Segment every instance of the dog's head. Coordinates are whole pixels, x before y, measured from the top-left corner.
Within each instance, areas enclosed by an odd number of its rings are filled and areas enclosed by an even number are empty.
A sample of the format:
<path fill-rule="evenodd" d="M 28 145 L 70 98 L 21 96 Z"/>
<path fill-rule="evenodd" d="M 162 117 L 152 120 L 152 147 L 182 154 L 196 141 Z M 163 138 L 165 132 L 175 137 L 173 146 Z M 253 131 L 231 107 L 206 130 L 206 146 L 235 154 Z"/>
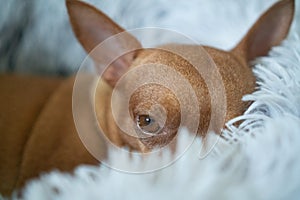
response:
<path fill-rule="evenodd" d="M 203 136 L 207 133 L 211 121 L 217 121 L 211 128 L 218 133 L 224 124 L 220 117 L 212 115 L 212 107 L 226 103 L 215 98 L 212 102 L 212 95 L 205 81 L 210 77 L 205 77 L 197 71 L 189 59 L 197 60 L 202 69 L 208 68 L 207 62 L 199 52 L 204 50 L 214 62 L 222 79 L 227 105 L 226 112 L 221 118 L 226 120 L 239 115 L 245 111 L 247 104 L 241 101 L 243 95 L 253 92 L 255 85 L 255 77 L 247 63 L 257 57 L 266 55 L 272 46 L 278 45 L 287 35 L 293 17 L 294 7 L 294 0 L 288 0 L 280 1 L 263 14 L 236 47 L 230 51 L 223 51 L 210 47 L 202 47 L 194 45 L 171 44 L 162 46 L 156 49 L 144 49 L 135 37 L 123 29 L 104 14 L 95 8 L 83 2 L 68 0 L 67 6 L 72 26 L 76 36 L 84 48 L 91 56 L 96 64 L 114 58 L 114 60 L 102 74 L 102 78 L 113 88 L 117 91 L 121 91 L 119 95 L 134 87 L 134 83 L 146 77 L 158 77 L 169 82 L 169 87 L 154 83 L 144 84 L 136 89 L 130 95 L 128 102 L 121 102 L 122 96 L 118 97 L 115 105 L 128 103 L 127 110 L 118 109 L 120 113 L 116 113 L 120 123 L 125 123 L 129 120 L 135 134 L 121 136 L 126 142 L 136 148 L 140 148 L 141 144 L 146 148 L 151 148 L 168 144 L 175 136 L 182 121 L 184 113 L 192 113 L 195 109 L 201 113 L 198 122 L 197 133 Z M 191 97 L 188 89 L 178 83 L 178 78 L 162 66 L 167 66 L 175 70 L 190 83 L 197 99 L 197 105 L 187 104 L 185 108 L 181 108 L 180 101 L 188 101 Z M 103 41 L 105 51 L 92 50 Z M 177 88 L 183 98 L 179 100 L 177 95 L 169 88 Z M 132 69 L 140 68 L 150 70 L 136 70 L 125 77 L 122 76 Z M 173 52 L 182 52 L 187 56 L 184 58 Z M 128 119 L 124 119 L 122 113 L 129 112 Z M 133 48 L 138 50 L 130 52 L 125 51 Z M 123 134 L 121 130 L 114 134 Z M 210 80 L 216 78 L 212 74 Z M 187 123 L 195 119 L 187 119 Z M 122 38 L 116 35 L 122 33 Z M 104 43 L 108 39 L 110 43 Z M 120 52 L 126 52 L 120 56 Z"/>

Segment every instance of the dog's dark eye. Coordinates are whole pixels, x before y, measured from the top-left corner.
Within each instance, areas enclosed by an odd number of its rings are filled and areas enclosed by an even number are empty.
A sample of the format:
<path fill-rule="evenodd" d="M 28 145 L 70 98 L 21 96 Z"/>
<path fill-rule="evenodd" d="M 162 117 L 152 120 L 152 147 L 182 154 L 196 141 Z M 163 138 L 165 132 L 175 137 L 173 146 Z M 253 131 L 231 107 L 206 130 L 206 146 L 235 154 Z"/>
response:
<path fill-rule="evenodd" d="M 160 126 L 158 122 L 152 117 L 148 115 L 138 115 L 136 120 L 137 122 L 137 126 L 138 126 L 140 130 L 146 134 L 153 134 L 157 133 L 160 129 Z"/>

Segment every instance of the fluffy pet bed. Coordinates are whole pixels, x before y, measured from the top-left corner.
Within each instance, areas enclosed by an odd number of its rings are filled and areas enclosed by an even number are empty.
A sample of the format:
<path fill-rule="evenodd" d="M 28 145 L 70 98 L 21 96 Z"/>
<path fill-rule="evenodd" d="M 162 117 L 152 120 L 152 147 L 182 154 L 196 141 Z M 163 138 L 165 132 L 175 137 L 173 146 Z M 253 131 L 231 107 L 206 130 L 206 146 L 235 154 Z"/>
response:
<path fill-rule="evenodd" d="M 22 199 L 26 200 L 55 199 L 63 200 L 72 199 L 168 199 L 285 199 L 300 199 L 300 90 L 300 45 L 299 30 L 295 24 L 293 30 L 288 39 L 283 42 L 280 46 L 273 48 L 268 56 L 256 60 L 254 69 L 258 86 L 257 91 L 244 97 L 244 101 L 254 101 L 244 115 L 231 120 L 227 124 L 227 129 L 223 131 L 223 136 L 205 159 L 199 159 L 201 139 L 196 139 L 192 145 L 181 158 L 171 165 L 159 171 L 143 174 L 130 174 L 114 170 L 102 165 L 98 167 L 82 166 L 78 167 L 74 175 L 64 174 L 57 172 L 46 174 L 28 184 L 24 191 Z M 118 152 L 110 151 L 108 158 L 112 164 L 142 170 L 156 164 L 146 160 L 134 159 Z M 185 130 L 181 131 L 177 151 L 182 152 L 184 147 L 191 140 Z M 154 158 L 158 163 L 164 160 L 172 160 L 172 154 L 166 152 L 162 155 Z M 233 124 L 238 121 L 243 121 L 238 127 Z M 224 45 L 225 49 L 229 47 Z"/>
<path fill-rule="evenodd" d="M 273 48 L 269 56 L 257 59 L 254 71 L 258 79 L 258 90 L 252 94 L 245 96 L 244 100 L 254 102 L 244 115 L 232 120 L 227 123 L 228 129 L 223 131 L 223 137 L 216 145 L 212 152 L 204 159 L 199 159 L 200 138 L 196 140 L 193 144 L 181 158 L 170 166 L 156 172 L 141 174 L 130 174 L 113 170 L 103 165 L 98 167 L 82 166 L 77 169 L 74 175 L 62 174 L 58 172 L 52 172 L 28 184 L 24 192 L 23 200 L 57 199 L 61 200 L 74 199 L 150 199 L 219 199 L 300 199 L 300 193 L 300 88 L 300 39 L 298 35 L 293 35 L 280 46 Z M 141 170 L 155 164 L 146 160 L 134 159 L 130 158 L 126 155 L 110 151 L 108 156 L 112 163 Z M 178 143 L 180 152 L 190 139 L 183 129 Z M 172 159 L 172 154 L 166 153 L 156 158 L 157 162 Z M 235 121 L 244 120 L 238 127 L 234 126 Z"/>
<path fill-rule="evenodd" d="M 49 1 L 33 0 L 24 1 L 14 0 L 8 1 L 0 1 L 0 28 L 1 32 L 0 39 L 0 72 L 13 71 L 24 72 L 32 74 L 57 75 L 67 75 L 76 71 L 85 57 L 84 51 L 76 40 L 71 29 L 67 14 L 64 0 L 53 0 Z M 181 32 L 204 44 L 225 49 L 232 47 L 240 40 L 247 30 L 260 14 L 274 3 L 277 0 L 255 0 L 251 1 L 243 0 L 173 0 L 171 3 L 165 0 L 153 0 L 149 1 L 131 0 L 116 0 L 112 1 L 100 0 L 83 0 L 93 4 L 106 13 L 126 29 L 154 26 L 162 28 L 167 28 Z M 155 41 L 163 36 L 151 38 Z"/>

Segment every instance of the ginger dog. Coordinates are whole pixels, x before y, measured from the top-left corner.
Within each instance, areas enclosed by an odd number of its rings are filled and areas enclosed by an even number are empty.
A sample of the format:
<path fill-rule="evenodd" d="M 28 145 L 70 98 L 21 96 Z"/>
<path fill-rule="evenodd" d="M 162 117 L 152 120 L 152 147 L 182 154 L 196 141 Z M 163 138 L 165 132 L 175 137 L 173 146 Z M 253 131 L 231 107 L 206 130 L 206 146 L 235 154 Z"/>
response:
<path fill-rule="evenodd" d="M 227 102 L 227 107 L 225 120 L 228 120 L 243 113 L 247 107 L 247 103 L 241 101 L 242 96 L 253 92 L 255 85 L 255 78 L 248 63 L 256 57 L 266 55 L 272 46 L 277 45 L 286 37 L 293 17 L 294 1 L 281 1 L 276 4 L 265 13 L 255 24 L 244 38 L 230 53 L 209 47 L 203 47 L 216 64 L 224 85 Z M 147 137 L 134 137 L 124 133 L 115 125 L 110 111 L 106 110 L 106 116 L 102 115 L 100 106 L 98 106 L 100 124 L 105 127 L 105 122 L 109 123 L 110 128 L 114 127 L 113 137 L 110 130 L 104 131 L 113 142 L 119 144 L 124 143 L 135 149 L 142 150 L 146 150 L 158 146 L 164 146 L 173 139 L 177 132 L 180 122 L 180 106 L 178 101 L 173 93 L 165 87 L 154 84 L 148 84 L 147 86 L 143 86 L 133 93 L 128 106 L 131 120 L 135 122 L 137 135 Z M 110 66 L 103 74 L 103 78 L 112 90 L 123 74 L 129 70 L 141 65 L 152 64 L 163 64 L 173 68 L 185 77 L 189 81 L 196 92 L 200 114 L 200 119 L 197 133 L 202 136 L 206 135 L 210 119 L 211 107 L 210 96 L 205 81 L 185 59 L 181 58 L 177 55 L 158 49 L 142 49 L 142 46 L 135 37 L 128 33 L 124 39 L 118 39 L 111 42 L 111 48 L 104 52 L 93 52 L 91 56 L 97 64 L 103 58 L 111 57 L 129 46 L 133 46 L 140 50 L 122 56 L 113 62 Z M 95 47 L 106 39 L 117 34 L 126 31 L 102 13 L 93 7 L 78 1 L 67 1 L 68 10 L 73 30 L 79 41 L 87 52 L 91 52 Z M 201 55 L 197 55 L 199 46 L 187 45 L 182 45 L 170 44 L 160 48 L 167 50 L 184 51 L 191 57 L 195 57 L 202 63 Z M 157 104 L 162 105 L 167 114 L 165 123 L 162 126 L 158 117 L 159 113 L 151 115 L 151 107 Z M 146 77 L 153 76 L 153 72 L 148 72 L 145 70 L 141 76 Z M 187 112 L 191 112 L 194 108 L 186 107 Z M 111 100 L 109 98 L 104 105 L 109 105 Z M 137 77 L 132 77 L 127 82 L 137 79 Z M 155 75 L 158 76 L 162 71 L 156 71 Z M 176 85 L 178 80 L 173 80 L 173 84 Z M 225 102 L 215 102 L 215 104 L 222 104 Z"/>
<path fill-rule="evenodd" d="M 22 187 L 26 181 L 36 177 L 42 173 L 55 169 L 66 171 L 71 171 L 80 164 L 97 164 L 98 162 L 85 148 L 81 142 L 76 131 L 72 114 L 72 93 L 74 78 L 70 78 L 66 80 L 61 79 L 0 75 L 1 98 L 0 131 L 1 136 L 0 145 L 0 193 L 9 196 L 14 189 Z M 174 94 L 169 89 L 157 84 L 149 84 L 139 88 L 132 94 L 128 107 L 131 119 L 137 136 L 145 135 L 150 137 L 133 137 L 122 132 L 114 121 L 110 105 L 112 93 L 121 77 L 129 70 L 147 64 L 158 65 L 163 64 L 173 68 L 189 81 L 196 92 L 200 112 L 199 126 L 196 133 L 205 138 L 211 118 L 211 105 L 209 92 L 204 80 L 189 62 L 177 55 L 160 49 L 144 49 L 135 37 L 127 33 L 125 41 L 115 40 L 111 47 L 106 51 L 99 54 L 95 53 L 91 55 L 95 63 L 107 57 L 112 57 L 123 48 L 134 46 L 140 50 L 123 55 L 116 59 L 103 74 L 103 80 L 99 82 L 95 97 L 97 117 L 104 132 L 113 144 L 120 146 L 126 145 L 135 150 L 145 151 L 168 144 L 176 135 L 181 119 L 181 112 L 179 103 Z M 241 101 L 242 96 L 253 92 L 255 88 L 255 78 L 248 63 L 257 57 L 266 55 L 272 46 L 278 45 L 286 36 L 293 18 L 294 0 L 284 0 L 277 3 L 262 15 L 237 46 L 228 52 L 209 47 L 203 47 L 216 64 L 224 85 L 227 102 L 227 110 L 224 119 L 228 120 L 243 113 L 249 104 Z M 89 53 L 99 44 L 108 38 L 125 31 L 105 15 L 95 8 L 83 2 L 67 0 L 67 7 L 74 33 L 85 50 Z M 162 49 L 183 51 L 192 57 L 198 58 L 196 52 L 199 47 L 194 45 L 169 44 L 161 47 Z M 151 110 L 157 103 L 165 108 L 166 118 L 161 122 L 160 114 Z M 193 107 L 187 107 L 186 112 L 193 111 Z M 176 86 L 176 78 L 171 84 Z M 141 76 L 154 76 L 146 73 Z M 218 105 L 224 102 L 213 102 Z M 105 154 L 105 146 L 102 153 Z M 186 95 L 185 91 L 181 91 Z"/>

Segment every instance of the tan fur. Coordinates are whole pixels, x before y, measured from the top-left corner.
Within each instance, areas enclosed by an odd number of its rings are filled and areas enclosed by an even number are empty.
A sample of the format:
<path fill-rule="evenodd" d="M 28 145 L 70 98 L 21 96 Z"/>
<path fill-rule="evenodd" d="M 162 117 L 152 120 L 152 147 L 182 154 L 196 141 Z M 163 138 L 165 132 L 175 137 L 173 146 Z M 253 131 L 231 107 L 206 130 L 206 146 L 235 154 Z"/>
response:
<path fill-rule="evenodd" d="M 254 91 L 255 83 L 255 78 L 251 70 L 244 60 L 242 63 L 234 54 L 215 49 L 206 46 L 205 49 L 213 59 L 222 77 L 226 93 L 227 103 L 226 121 L 243 113 L 249 103 L 241 101 L 242 96 L 250 93 Z M 176 135 L 180 122 L 180 114 L 179 105 L 173 92 L 156 85 L 148 85 L 134 93 L 130 102 L 129 108 L 132 110 L 141 102 L 147 102 L 145 110 L 149 109 L 151 105 L 157 102 L 157 99 L 161 99 L 160 102 L 167 110 L 169 115 L 166 126 L 167 138 L 163 137 L 151 138 L 150 141 L 144 141 L 145 145 L 143 145 L 133 137 L 130 137 L 126 134 L 119 131 L 120 138 L 117 139 L 123 138 L 133 149 L 147 149 L 156 146 L 163 146 L 169 142 Z M 165 64 L 176 69 L 180 73 L 191 82 L 196 93 L 199 103 L 199 108 L 201 111 L 201 115 L 206 117 L 200 117 L 198 133 L 204 137 L 207 131 L 210 119 L 210 97 L 208 93 L 208 89 L 202 77 L 199 75 L 194 67 L 185 60 L 174 54 L 165 51 L 153 50 L 144 50 L 139 52 L 138 56 L 132 66 L 132 68 L 142 64 L 156 63 Z M 109 121 L 116 131 L 116 126 L 110 110 L 106 107 L 98 106 L 97 109 L 99 121 Z M 193 53 L 197 51 L 198 46 L 182 45 L 170 45 L 163 47 L 170 50 L 174 48 L 178 49 L 182 48 L 192 56 L 200 56 Z M 99 102 L 103 95 L 97 95 L 96 102 Z M 186 107 L 186 112 L 191 112 L 192 107 Z M 109 134 L 115 132 L 109 131 L 103 131 Z M 216 104 L 223 104 L 223 102 L 213 102 Z M 151 76 L 151 74 L 143 74 L 143 76 Z M 111 101 L 108 97 L 106 105 Z M 113 140 L 114 143 L 120 143 L 120 141 Z M 174 80 L 174 85 L 176 85 L 176 80 Z M 112 88 L 109 92 L 111 96 Z M 133 110 L 133 119 L 135 115 Z M 169 100 L 165 101 L 166 97 Z M 107 115 L 102 114 L 107 113 Z M 172 120 L 170 119 L 172 115 Z"/>
<path fill-rule="evenodd" d="M 65 79 L 43 78 L 8 75 L 0 75 L 0 111 L 0 194 L 9 195 L 14 189 L 22 187 L 29 180 L 36 177 L 42 173 L 55 169 L 66 171 L 71 171 L 80 164 L 98 164 L 97 160 L 89 154 L 81 142 L 74 125 L 72 113 L 72 93 L 74 78 Z M 202 112 L 197 133 L 205 138 L 210 120 L 217 125 L 213 128 L 216 132 L 220 132 L 219 116 L 212 116 L 212 106 L 217 108 L 225 103 L 219 100 L 211 101 L 208 88 L 203 78 L 188 61 L 166 50 L 184 51 L 188 57 L 198 60 L 205 67 L 203 57 L 196 53 L 200 46 L 169 44 L 156 49 L 144 49 L 124 55 L 115 61 L 104 74 L 104 80 L 99 81 L 95 96 L 97 118 L 104 132 L 111 142 L 118 146 L 128 146 L 136 150 L 147 151 L 156 146 L 164 146 L 174 139 L 180 122 L 181 111 L 175 94 L 167 88 L 156 84 L 151 84 L 141 87 L 132 94 L 129 103 L 130 116 L 133 121 L 142 113 L 150 112 L 153 104 L 160 103 L 167 112 L 165 127 L 160 131 L 164 133 L 145 138 L 129 136 L 121 131 L 114 122 L 111 109 L 111 95 L 120 77 L 128 70 L 144 64 L 167 65 L 177 71 L 190 82 L 196 93 L 199 108 Z M 225 94 L 227 101 L 227 109 L 223 119 L 228 120 L 243 113 L 249 104 L 241 101 L 242 96 L 253 92 L 255 88 L 255 78 L 247 62 L 258 56 L 266 55 L 268 51 L 273 45 L 277 45 L 286 35 L 293 17 L 294 1 L 286 0 L 275 5 L 261 17 L 236 48 L 229 52 L 222 51 L 209 47 L 204 47 L 209 56 L 213 59 L 221 76 L 225 89 Z M 108 37 L 123 31 L 120 27 L 102 13 L 91 6 L 81 2 L 68 0 L 67 5 L 71 21 L 76 35 L 83 46 L 88 52 Z M 96 63 L 108 57 L 114 57 L 117 51 L 131 47 L 141 47 L 137 40 L 128 33 L 125 41 L 116 40 L 114 45 L 100 54 L 94 53 L 92 57 Z M 178 87 L 182 92 L 184 98 L 189 99 L 185 89 L 173 79 L 169 84 Z M 136 78 L 152 76 L 155 74 L 144 73 L 142 74 L 135 74 Z M 191 112 L 195 107 L 187 105 L 184 112 Z M 107 147 L 101 146 L 99 153 L 105 155 Z M 136 79 L 134 78 L 126 81 L 125 88 Z M 122 112 L 118 115 L 122 120 Z M 160 74 L 158 69 L 156 76 Z M 136 135 L 140 135 L 137 130 Z"/>
<path fill-rule="evenodd" d="M 73 78 L 65 80 L 61 79 L 53 78 L 32 77 L 11 75 L 0 75 L 0 89 L 1 93 L 0 104 L 1 111 L 0 116 L 0 132 L 1 136 L 0 145 L 0 190 L 1 194 L 8 195 L 16 188 L 20 188 L 28 180 L 38 176 L 42 172 L 49 172 L 50 170 L 57 169 L 63 171 L 71 171 L 80 164 L 96 164 L 99 162 L 89 154 L 81 142 L 76 132 L 72 115 L 72 98 Z"/>

